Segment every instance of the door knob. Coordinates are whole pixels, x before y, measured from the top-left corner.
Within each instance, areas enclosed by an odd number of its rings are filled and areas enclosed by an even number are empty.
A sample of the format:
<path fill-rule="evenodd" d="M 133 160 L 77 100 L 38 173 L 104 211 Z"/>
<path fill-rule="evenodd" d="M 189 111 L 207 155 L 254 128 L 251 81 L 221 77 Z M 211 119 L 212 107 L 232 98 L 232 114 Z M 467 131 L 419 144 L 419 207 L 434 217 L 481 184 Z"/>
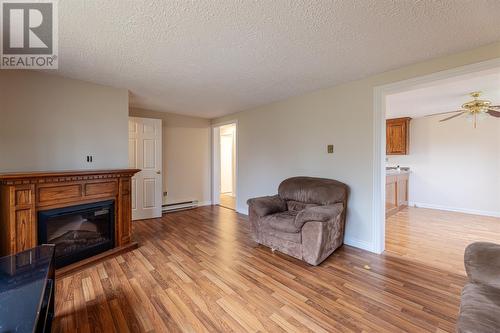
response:
<path fill-rule="evenodd" d="M 161 174 L 161 172 L 162 171 L 158 170 L 157 169 L 156 174 Z"/>

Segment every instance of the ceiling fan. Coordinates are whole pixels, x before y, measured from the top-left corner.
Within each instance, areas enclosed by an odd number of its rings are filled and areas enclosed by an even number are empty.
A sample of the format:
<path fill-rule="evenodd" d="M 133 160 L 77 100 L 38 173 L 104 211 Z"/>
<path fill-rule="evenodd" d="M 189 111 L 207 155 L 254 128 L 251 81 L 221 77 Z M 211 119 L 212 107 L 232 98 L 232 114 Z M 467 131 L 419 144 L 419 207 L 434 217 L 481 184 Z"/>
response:
<path fill-rule="evenodd" d="M 469 94 L 474 99 L 462 105 L 462 109 L 455 111 L 441 113 L 430 115 L 432 116 L 441 114 L 458 113 L 443 119 L 439 120 L 439 122 L 444 122 L 463 115 L 469 115 L 472 119 L 474 128 L 478 127 L 477 126 L 477 120 L 478 116 L 483 115 L 489 115 L 495 117 L 500 118 L 500 105 L 492 106 L 490 101 L 486 100 L 479 99 L 481 92 L 477 91 Z"/>

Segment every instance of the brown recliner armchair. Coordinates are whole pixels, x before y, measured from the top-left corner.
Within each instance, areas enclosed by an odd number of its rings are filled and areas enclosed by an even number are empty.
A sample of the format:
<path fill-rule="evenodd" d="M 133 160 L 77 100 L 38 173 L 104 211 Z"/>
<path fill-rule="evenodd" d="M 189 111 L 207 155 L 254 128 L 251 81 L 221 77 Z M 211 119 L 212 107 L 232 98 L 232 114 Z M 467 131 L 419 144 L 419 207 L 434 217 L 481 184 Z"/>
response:
<path fill-rule="evenodd" d="M 485 333 L 500 332 L 500 245 L 486 242 L 476 242 L 467 246 L 464 257 L 466 271 L 468 278 L 468 282 L 462 290 L 460 308 L 456 331 L 459 333 Z"/>
<path fill-rule="evenodd" d="M 304 261 L 312 265 L 318 265 L 329 256 L 332 252 L 343 244 L 348 191 L 348 186 L 336 180 L 308 177 L 295 177 L 284 180 L 279 186 L 278 195 L 250 199 L 246 202 L 249 206 L 249 215 L 254 241 Z"/>

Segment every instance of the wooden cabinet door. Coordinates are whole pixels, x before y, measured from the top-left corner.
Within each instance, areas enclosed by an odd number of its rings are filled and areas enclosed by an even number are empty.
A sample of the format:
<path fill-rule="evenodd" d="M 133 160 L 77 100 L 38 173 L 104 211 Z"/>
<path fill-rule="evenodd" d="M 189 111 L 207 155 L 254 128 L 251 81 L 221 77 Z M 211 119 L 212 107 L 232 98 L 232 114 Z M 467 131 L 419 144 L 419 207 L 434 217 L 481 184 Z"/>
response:
<path fill-rule="evenodd" d="M 399 177 L 397 185 L 397 201 L 398 199 L 397 205 L 400 206 L 404 206 L 408 205 L 408 178 L 406 174 L 405 176 L 403 176 Z"/>
<path fill-rule="evenodd" d="M 0 256 L 14 254 L 34 247 L 37 243 L 37 235 L 35 205 L 35 187 L 31 184 L 22 184 L 20 185 L 4 185 L 0 187 Z"/>
<path fill-rule="evenodd" d="M 386 217 L 392 215 L 398 211 L 398 175 L 386 175 L 386 195 L 385 200 L 386 198 L 385 205 Z"/>
<path fill-rule="evenodd" d="M 404 155 L 408 154 L 409 140 L 409 122 L 411 118 L 398 118 L 394 119 L 386 119 L 386 155 Z"/>
<path fill-rule="evenodd" d="M 390 214 L 393 210 L 397 210 L 398 205 L 397 204 L 397 184 L 398 183 L 395 182 L 386 184 L 386 214 Z"/>
<path fill-rule="evenodd" d="M 395 174 L 393 175 L 386 175 L 386 198 L 385 207 L 386 217 L 393 215 L 404 207 L 408 205 L 408 186 L 409 174 Z"/>

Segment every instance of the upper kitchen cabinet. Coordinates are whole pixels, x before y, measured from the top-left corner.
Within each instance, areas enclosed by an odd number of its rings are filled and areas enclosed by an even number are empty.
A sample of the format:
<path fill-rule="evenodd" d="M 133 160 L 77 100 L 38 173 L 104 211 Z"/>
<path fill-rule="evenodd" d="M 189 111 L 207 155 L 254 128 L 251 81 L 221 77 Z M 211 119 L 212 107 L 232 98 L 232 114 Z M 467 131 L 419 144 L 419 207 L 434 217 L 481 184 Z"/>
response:
<path fill-rule="evenodd" d="M 410 122 L 411 118 L 407 117 L 402 118 L 386 119 L 386 155 L 405 155 L 409 154 L 409 132 Z"/>

